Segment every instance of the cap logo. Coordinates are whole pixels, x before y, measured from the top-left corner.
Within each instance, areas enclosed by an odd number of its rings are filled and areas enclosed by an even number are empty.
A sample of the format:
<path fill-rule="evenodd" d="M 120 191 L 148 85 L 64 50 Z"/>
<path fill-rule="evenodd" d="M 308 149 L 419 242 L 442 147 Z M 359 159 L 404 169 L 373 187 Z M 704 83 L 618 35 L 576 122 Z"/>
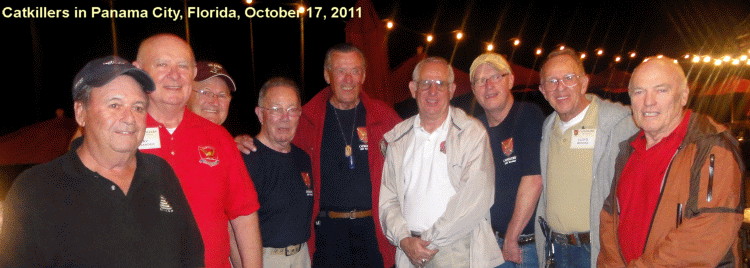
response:
<path fill-rule="evenodd" d="M 216 74 L 219 74 L 222 68 L 220 65 L 214 64 L 208 64 L 208 66 L 212 69 L 209 72 Z"/>

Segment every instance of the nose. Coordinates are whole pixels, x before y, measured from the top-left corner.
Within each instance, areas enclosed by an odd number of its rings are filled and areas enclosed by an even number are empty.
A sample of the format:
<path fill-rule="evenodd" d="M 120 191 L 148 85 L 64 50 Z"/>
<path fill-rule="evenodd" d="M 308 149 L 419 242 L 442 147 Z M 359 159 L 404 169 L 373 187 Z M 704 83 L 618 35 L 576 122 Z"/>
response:
<path fill-rule="evenodd" d="M 656 104 L 656 97 L 654 92 L 645 92 L 643 102 L 645 106 L 652 106 Z"/>
<path fill-rule="evenodd" d="M 137 111 L 133 110 L 136 108 L 134 107 L 130 107 L 130 109 L 122 109 L 122 122 L 124 122 L 126 124 L 134 124 L 135 119 L 135 115 L 133 114 Z"/>
<path fill-rule="evenodd" d="M 168 71 L 167 77 L 174 80 L 178 80 L 180 75 L 179 68 L 178 66 L 171 66 L 173 67 L 169 68 L 169 73 Z"/>

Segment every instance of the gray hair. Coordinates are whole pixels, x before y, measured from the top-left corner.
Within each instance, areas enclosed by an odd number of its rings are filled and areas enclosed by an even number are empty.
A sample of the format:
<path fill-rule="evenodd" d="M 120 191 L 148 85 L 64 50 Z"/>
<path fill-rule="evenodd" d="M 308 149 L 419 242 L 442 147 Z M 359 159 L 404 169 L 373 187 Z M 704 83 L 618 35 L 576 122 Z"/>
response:
<path fill-rule="evenodd" d="M 331 62 L 332 54 L 337 52 L 340 53 L 345 53 L 356 52 L 360 57 L 362 59 L 363 67 L 366 68 L 366 60 L 364 54 L 360 49 L 353 45 L 348 43 L 342 43 L 335 45 L 328 49 L 326 53 L 324 64 L 325 69 L 331 69 Z"/>
<path fill-rule="evenodd" d="M 585 69 L 583 65 L 583 63 L 578 52 L 570 48 L 567 47 L 561 50 L 555 50 L 549 54 L 546 58 L 546 59 L 542 65 L 542 69 L 546 63 L 551 59 L 558 56 L 569 56 L 575 61 L 578 68 L 581 74 L 585 74 Z"/>
<path fill-rule="evenodd" d="M 449 78 L 448 76 L 449 83 L 453 83 L 454 81 L 455 76 L 454 71 L 452 67 L 448 62 L 447 60 L 441 57 L 435 56 L 431 56 L 433 57 L 428 57 L 422 60 L 418 63 L 413 71 L 412 76 L 412 80 L 414 81 L 418 81 L 420 77 L 419 77 L 424 64 L 431 63 L 441 63 L 445 64 L 448 68 L 449 73 L 448 71 Z"/>
<path fill-rule="evenodd" d="M 298 99 L 301 103 L 301 96 L 300 91 L 296 83 L 292 80 L 288 78 L 284 77 L 273 77 L 266 81 L 262 86 L 259 91 L 258 104 L 256 105 L 260 106 L 266 96 L 269 89 L 274 87 L 281 86 L 289 87 L 293 89 Z"/>

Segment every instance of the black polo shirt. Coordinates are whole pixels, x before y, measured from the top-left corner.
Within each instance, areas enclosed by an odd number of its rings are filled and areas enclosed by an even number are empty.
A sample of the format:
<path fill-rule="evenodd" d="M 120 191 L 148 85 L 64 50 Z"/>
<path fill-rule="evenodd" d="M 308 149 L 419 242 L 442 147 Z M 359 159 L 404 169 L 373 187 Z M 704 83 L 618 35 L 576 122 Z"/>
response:
<path fill-rule="evenodd" d="M 85 167 L 74 149 L 64 155 L 47 163 L 36 166 L 24 172 L 15 180 L 4 203 L 4 220 L 0 237 L 0 267 L 50 267 L 59 266 L 92 267 L 196 267 L 204 265 L 202 240 L 189 206 L 175 174 L 166 161 L 151 154 L 136 153 L 137 165 L 132 183 L 127 196 L 112 182 Z"/>
<path fill-rule="evenodd" d="M 262 238 L 263 247 L 272 247 L 279 248 L 302 243 L 307 241 L 310 235 L 313 200 L 311 161 L 307 153 L 293 145 L 290 153 L 283 153 L 275 151 L 256 139 L 255 144 L 258 151 L 243 156 L 248 171 L 257 191 L 260 207 L 258 213 Z"/>
<path fill-rule="evenodd" d="M 320 206 L 322 210 L 344 211 L 357 210 L 370 210 L 372 205 L 370 173 L 368 159 L 368 147 L 366 131 L 360 131 L 352 127 L 365 129 L 366 123 L 366 113 L 364 105 L 360 102 L 356 109 L 340 110 L 327 103 L 327 109 L 324 124 L 321 150 L 320 154 L 321 166 L 321 183 Z M 352 146 L 354 161 L 354 168 L 350 169 L 350 164 L 345 154 L 345 147 L 348 143 Z M 355 122 L 355 110 L 356 112 L 356 125 Z"/>
<path fill-rule="evenodd" d="M 504 121 L 494 127 L 489 127 L 485 115 L 480 116 L 480 121 L 487 127 L 495 166 L 495 198 L 494 203 L 490 210 L 491 214 L 491 222 L 493 229 L 504 234 L 512 217 L 519 185 L 523 176 L 540 174 L 540 147 L 543 121 L 544 117 L 539 107 L 531 103 L 515 101 Z M 535 215 L 526 225 L 522 234 L 534 234 Z"/>

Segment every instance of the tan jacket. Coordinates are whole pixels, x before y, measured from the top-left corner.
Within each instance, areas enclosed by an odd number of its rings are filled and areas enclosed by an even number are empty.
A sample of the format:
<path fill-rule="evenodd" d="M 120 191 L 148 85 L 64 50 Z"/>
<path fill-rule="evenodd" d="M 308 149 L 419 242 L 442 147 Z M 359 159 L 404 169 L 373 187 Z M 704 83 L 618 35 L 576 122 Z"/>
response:
<path fill-rule="evenodd" d="M 626 267 L 737 267 L 741 265 L 738 249 L 738 232 L 742 222 L 742 209 L 744 202 L 741 197 L 743 164 L 736 141 L 725 128 L 707 117 L 693 112 L 689 121 L 688 132 L 671 162 L 663 182 L 661 194 L 651 225 L 643 254 L 640 258 L 632 261 Z M 621 144 L 616 167 L 617 171 L 610 195 L 605 202 L 600 217 L 601 249 L 598 260 L 598 267 L 625 267 L 617 236 L 619 217 L 619 209 L 616 196 L 617 185 L 623 168 L 633 150 L 630 145 L 631 139 Z M 678 218 L 677 205 L 682 203 L 682 217 Z M 708 173 L 713 158 L 713 180 Z"/>
<path fill-rule="evenodd" d="M 432 242 L 428 247 L 432 249 L 439 249 L 467 236 L 471 236 L 470 253 L 471 267 L 494 267 L 503 263 L 502 255 L 491 228 L 489 211 L 494 199 L 494 164 L 486 130 L 479 121 L 466 115 L 461 109 L 451 108 L 451 123 L 445 144 L 448 161 L 449 177 L 456 193 L 450 200 L 444 213 L 432 227 L 422 232 L 421 239 Z M 381 146 L 386 155 L 379 202 L 381 224 L 388 240 L 398 247 L 401 240 L 411 235 L 403 216 L 401 205 L 404 201 L 405 189 L 403 171 L 403 158 L 414 134 L 413 126 L 416 115 L 395 126 L 392 130 L 384 135 L 384 141 Z M 411 267 L 409 259 L 399 247 L 396 254 L 396 267 Z"/>

